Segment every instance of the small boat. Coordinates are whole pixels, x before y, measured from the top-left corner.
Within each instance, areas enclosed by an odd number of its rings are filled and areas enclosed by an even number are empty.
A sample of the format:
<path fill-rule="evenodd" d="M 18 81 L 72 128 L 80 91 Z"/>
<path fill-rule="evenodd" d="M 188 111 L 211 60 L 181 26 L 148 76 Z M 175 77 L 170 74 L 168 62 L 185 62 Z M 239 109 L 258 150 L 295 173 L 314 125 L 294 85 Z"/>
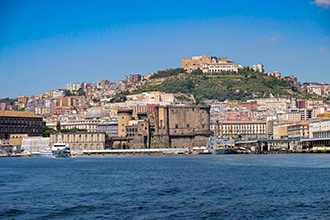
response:
<path fill-rule="evenodd" d="M 50 148 L 46 148 L 43 150 L 38 151 L 34 152 L 31 152 L 31 154 L 36 156 L 39 157 L 52 157 L 52 152 Z"/>
<path fill-rule="evenodd" d="M 66 158 L 71 157 L 71 153 L 69 145 L 66 143 L 58 142 L 54 144 L 51 150 L 52 154 L 53 157 L 58 158 Z"/>

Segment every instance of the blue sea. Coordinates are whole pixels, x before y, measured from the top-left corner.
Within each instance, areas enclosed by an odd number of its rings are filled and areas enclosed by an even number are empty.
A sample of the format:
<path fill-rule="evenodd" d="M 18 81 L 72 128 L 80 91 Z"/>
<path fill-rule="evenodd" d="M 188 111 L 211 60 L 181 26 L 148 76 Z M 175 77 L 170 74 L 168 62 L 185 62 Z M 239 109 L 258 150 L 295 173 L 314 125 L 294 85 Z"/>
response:
<path fill-rule="evenodd" d="M 0 219 L 330 219 L 330 154 L 278 154 L 276 155 L 193 155 L 159 156 L 124 156 L 102 157 L 77 157 L 64 159 L 46 158 L 0 158 Z"/>

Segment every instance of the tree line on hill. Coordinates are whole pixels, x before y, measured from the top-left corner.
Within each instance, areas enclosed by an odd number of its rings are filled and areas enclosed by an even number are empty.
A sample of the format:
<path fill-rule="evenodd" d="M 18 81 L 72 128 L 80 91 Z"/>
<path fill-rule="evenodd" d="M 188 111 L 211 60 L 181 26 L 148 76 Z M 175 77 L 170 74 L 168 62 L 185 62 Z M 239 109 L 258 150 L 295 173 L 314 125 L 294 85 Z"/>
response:
<path fill-rule="evenodd" d="M 136 90 L 130 93 L 131 94 L 152 91 L 158 91 L 170 93 L 182 93 L 192 95 L 195 97 L 196 104 L 203 104 L 205 100 L 216 100 L 220 101 L 231 100 L 238 100 L 245 101 L 249 99 L 262 98 L 267 98 L 273 96 L 278 96 L 286 98 L 308 99 L 313 98 L 320 98 L 315 94 L 311 94 L 300 91 L 300 87 L 294 82 L 282 78 L 278 78 L 274 76 L 269 76 L 265 73 L 255 72 L 254 70 L 247 68 L 240 69 L 238 73 L 225 71 L 217 73 L 205 74 L 199 69 L 195 70 L 188 74 L 183 68 L 177 68 L 173 69 L 162 70 L 151 76 L 149 81 L 141 86 Z M 156 79 L 158 79 L 157 83 L 152 82 Z M 159 79 L 164 79 L 160 84 Z"/>

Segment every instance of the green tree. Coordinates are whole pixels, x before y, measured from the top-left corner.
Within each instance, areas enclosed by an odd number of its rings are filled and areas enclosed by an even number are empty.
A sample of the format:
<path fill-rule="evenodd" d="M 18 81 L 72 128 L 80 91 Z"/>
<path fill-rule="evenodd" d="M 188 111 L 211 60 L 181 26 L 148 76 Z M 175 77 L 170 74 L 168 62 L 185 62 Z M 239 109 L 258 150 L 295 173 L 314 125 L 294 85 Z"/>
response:
<path fill-rule="evenodd" d="M 47 127 L 44 127 L 43 130 L 43 137 L 50 137 L 50 133 L 56 132 L 55 131 L 55 130 L 51 128 Z"/>
<path fill-rule="evenodd" d="M 203 75 L 203 71 L 199 68 L 197 69 L 192 71 L 191 74 L 192 75 Z"/>
<path fill-rule="evenodd" d="M 61 130 L 61 125 L 60 121 L 57 121 L 56 128 L 56 129 L 59 133 Z"/>

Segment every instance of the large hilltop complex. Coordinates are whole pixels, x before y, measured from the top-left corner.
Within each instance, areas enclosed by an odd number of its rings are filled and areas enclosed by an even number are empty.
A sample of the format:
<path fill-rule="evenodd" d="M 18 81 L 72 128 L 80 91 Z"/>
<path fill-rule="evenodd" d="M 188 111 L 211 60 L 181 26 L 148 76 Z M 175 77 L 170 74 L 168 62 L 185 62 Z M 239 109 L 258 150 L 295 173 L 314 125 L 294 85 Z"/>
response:
<path fill-rule="evenodd" d="M 287 139 L 330 138 L 330 118 L 329 105 L 323 101 L 329 98 L 330 90 L 330 85 L 319 83 L 304 83 L 299 90 L 307 93 L 320 95 L 318 99 L 306 99 L 286 98 L 275 96 L 245 100 L 208 100 L 202 105 L 196 105 L 191 94 L 176 94 L 169 92 L 159 91 L 135 92 L 130 94 L 142 85 L 148 85 L 152 82 L 158 84 L 165 80 L 160 77 L 154 77 L 157 73 L 145 75 L 133 74 L 118 82 L 111 82 L 106 80 L 96 83 L 76 82 L 67 84 L 67 88 L 48 91 L 40 95 L 30 96 L 21 96 L 16 100 L 3 100 L 0 104 L 0 146 L 10 145 L 32 151 L 39 150 L 43 147 L 49 147 L 59 139 L 69 143 L 73 152 L 80 153 L 90 150 L 119 149 L 179 148 L 192 148 L 198 146 L 205 146 L 208 138 L 216 130 L 221 137 L 244 141 L 258 138 L 271 139 Z M 195 56 L 191 58 L 182 58 L 182 68 L 186 73 L 179 72 L 177 76 L 181 81 L 191 73 L 198 71 L 207 76 L 201 76 L 212 80 L 214 75 L 223 73 L 229 79 L 235 78 L 239 80 L 244 77 L 238 75 L 241 69 L 248 69 L 266 77 L 294 81 L 295 86 L 300 85 L 294 76 L 284 77 L 278 72 L 266 73 L 262 64 L 244 67 L 235 62 L 213 56 Z M 303 142 L 295 141 L 289 147 L 294 148 L 301 146 Z M 329 142 L 319 142 L 323 146 Z"/>
<path fill-rule="evenodd" d="M 219 58 L 215 56 L 194 56 L 190 59 L 191 58 L 182 58 L 182 68 L 186 70 L 190 73 L 195 70 L 200 69 L 205 73 L 216 73 L 224 71 L 234 72 L 238 73 L 238 69 L 242 67 L 239 64 L 232 61 L 229 61 L 227 57 L 225 58 Z M 260 72 L 264 72 L 263 66 L 262 64 L 258 64 L 253 67 L 256 71 Z"/>

